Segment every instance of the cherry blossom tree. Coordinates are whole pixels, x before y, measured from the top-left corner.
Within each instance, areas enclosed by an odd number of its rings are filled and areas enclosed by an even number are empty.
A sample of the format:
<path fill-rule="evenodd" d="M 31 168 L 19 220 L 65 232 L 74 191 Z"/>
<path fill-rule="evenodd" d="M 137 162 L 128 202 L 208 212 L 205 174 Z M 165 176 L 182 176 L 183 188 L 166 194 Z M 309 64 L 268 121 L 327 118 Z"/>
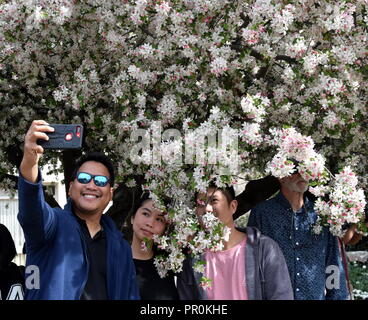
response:
<path fill-rule="evenodd" d="M 292 127 L 315 142 L 313 147 L 325 160 L 326 167 L 334 173 L 348 165 L 359 175 L 359 187 L 366 188 L 368 184 L 367 141 L 368 53 L 367 48 L 368 1 L 262 0 L 181 0 L 173 1 L 151 0 L 89 0 L 85 1 L 45 0 L 0 0 L 0 98 L 2 109 L 0 116 L 1 129 L 0 182 L 2 188 L 15 189 L 16 169 L 20 163 L 23 137 L 33 119 L 44 119 L 51 123 L 83 123 L 86 133 L 83 151 L 98 150 L 108 153 L 118 164 L 118 191 L 110 213 L 121 224 L 122 212 L 128 212 L 132 200 L 143 189 L 150 190 L 154 199 L 169 212 L 169 219 L 179 223 L 192 214 L 193 220 L 182 224 L 180 239 L 184 242 L 194 229 L 193 192 L 205 189 L 211 179 L 219 185 L 236 182 L 240 173 L 248 180 L 264 176 L 270 162 L 278 151 L 272 143 L 272 130 Z M 67 181 L 78 151 L 48 152 L 43 158 L 44 163 L 62 162 Z M 235 162 L 229 155 L 229 148 L 219 148 L 220 135 L 223 141 L 237 142 L 238 173 L 224 174 L 222 169 Z M 203 141 L 205 159 L 192 161 L 184 156 L 186 149 L 198 145 L 198 141 Z M 150 147 L 135 152 L 143 140 Z M 215 148 L 209 143 L 214 135 L 218 143 Z"/>

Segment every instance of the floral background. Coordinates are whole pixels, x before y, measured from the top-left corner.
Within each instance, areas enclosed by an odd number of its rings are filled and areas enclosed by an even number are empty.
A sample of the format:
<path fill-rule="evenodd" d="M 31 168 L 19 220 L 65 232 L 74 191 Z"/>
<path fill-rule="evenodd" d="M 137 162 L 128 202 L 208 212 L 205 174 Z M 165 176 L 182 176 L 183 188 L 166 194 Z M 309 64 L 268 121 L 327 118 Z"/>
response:
<path fill-rule="evenodd" d="M 96 150 L 107 152 L 118 165 L 117 191 L 110 214 L 118 224 L 122 223 L 136 195 L 144 189 L 149 190 L 160 208 L 168 212 L 168 218 L 178 227 L 172 231 L 170 243 L 160 240 L 171 256 L 164 269 L 179 269 L 183 258 L 182 249 L 186 248 L 194 251 L 216 246 L 224 235 L 215 220 L 209 218 L 218 232 L 209 237 L 195 219 L 193 193 L 203 190 L 211 179 L 220 187 L 226 183 L 238 184 L 240 175 L 245 181 L 266 176 L 270 164 L 280 151 L 274 141 L 274 131 L 290 128 L 310 141 L 319 161 L 335 177 L 346 167 L 354 171 L 355 213 L 364 211 L 363 191 L 368 186 L 367 141 L 368 54 L 367 46 L 368 0 L 341 1 L 287 0 L 196 0 L 163 1 L 159 0 L 89 0 L 85 1 L 45 0 L 0 0 L 0 125 L 2 129 L 0 140 L 0 188 L 10 190 L 16 189 L 16 170 L 21 158 L 23 136 L 33 119 L 44 119 L 51 123 L 83 123 L 86 134 L 83 151 Z M 221 130 L 224 138 L 238 140 L 239 174 L 221 174 L 222 169 L 233 162 L 226 149 L 212 148 L 207 141 L 205 155 L 218 159 L 216 163 L 169 161 L 183 150 L 183 144 L 191 146 L 205 137 L 216 135 Z M 43 158 L 44 164 L 61 160 L 67 183 L 73 163 L 80 152 L 48 152 Z M 138 129 L 144 129 L 151 149 L 141 154 L 135 152 L 138 142 L 130 137 Z M 183 139 L 163 138 L 157 133 L 176 128 Z M 162 157 L 155 163 L 158 154 Z"/>

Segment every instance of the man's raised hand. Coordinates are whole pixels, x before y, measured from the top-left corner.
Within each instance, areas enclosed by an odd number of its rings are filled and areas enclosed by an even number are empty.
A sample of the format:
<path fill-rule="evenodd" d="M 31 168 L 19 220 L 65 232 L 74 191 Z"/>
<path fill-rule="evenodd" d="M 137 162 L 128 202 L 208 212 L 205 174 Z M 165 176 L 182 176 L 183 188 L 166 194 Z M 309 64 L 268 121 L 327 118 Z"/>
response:
<path fill-rule="evenodd" d="M 54 128 L 50 127 L 46 121 L 42 120 L 34 120 L 31 125 L 25 136 L 24 146 L 23 157 L 20 168 L 20 171 L 24 178 L 30 182 L 34 183 L 37 181 L 38 173 L 38 163 L 40 158 L 44 151 L 44 150 L 41 146 L 37 144 L 37 139 L 50 140 L 46 133 L 49 132 L 53 132 Z"/>

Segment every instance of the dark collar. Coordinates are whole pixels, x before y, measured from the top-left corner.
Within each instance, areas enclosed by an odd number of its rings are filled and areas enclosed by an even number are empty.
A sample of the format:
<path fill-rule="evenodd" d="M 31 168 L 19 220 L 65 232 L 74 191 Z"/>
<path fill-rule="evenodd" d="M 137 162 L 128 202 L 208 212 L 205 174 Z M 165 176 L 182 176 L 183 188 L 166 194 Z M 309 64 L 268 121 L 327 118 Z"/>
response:
<path fill-rule="evenodd" d="M 275 198 L 278 203 L 283 207 L 286 209 L 291 209 L 289 210 L 293 211 L 291 206 L 289 202 L 282 193 L 281 190 L 276 196 Z M 308 209 L 310 209 L 313 204 L 307 197 L 305 193 L 304 194 L 303 196 L 304 200 L 304 206 Z M 303 208 L 302 208 L 295 213 L 301 213 Z"/>
<path fill-rule="evenodd" d="M 69 197 L 67 201 L 67 203 L 64 207 L 64 210 L 69 210 L 67 211 L 71 212 L 72 216 L 77 220 L 80 225 L 88 230 L 88 227 L 85 220 L 81 218 L 77 215 L 75 213 L 73 209 L 72 203 L 72 199 Z M 101 220 L 100 222 L 101 226 L 101 230 L 98 232 L 103 231 L 104 231 L 103 223 L 102 220 L 103 220 L 101 216 Z"/>

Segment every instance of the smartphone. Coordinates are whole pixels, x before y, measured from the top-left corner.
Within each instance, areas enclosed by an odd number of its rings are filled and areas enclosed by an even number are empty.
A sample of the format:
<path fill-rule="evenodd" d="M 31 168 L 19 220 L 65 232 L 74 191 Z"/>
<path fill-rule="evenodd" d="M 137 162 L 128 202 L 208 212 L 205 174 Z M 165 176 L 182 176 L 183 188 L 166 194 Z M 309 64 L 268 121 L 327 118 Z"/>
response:
<path fill-rule="evenodd" d="M 83 131 L 83 125 L 79 124 L 48 124 L 56 130 L 53 132 L 47 132 L 49 139 L 48 141 L 41 139 L 37 139 L 37 144 L 41 145 L 45 149 L 79 149 L 82 147 Z"/>

